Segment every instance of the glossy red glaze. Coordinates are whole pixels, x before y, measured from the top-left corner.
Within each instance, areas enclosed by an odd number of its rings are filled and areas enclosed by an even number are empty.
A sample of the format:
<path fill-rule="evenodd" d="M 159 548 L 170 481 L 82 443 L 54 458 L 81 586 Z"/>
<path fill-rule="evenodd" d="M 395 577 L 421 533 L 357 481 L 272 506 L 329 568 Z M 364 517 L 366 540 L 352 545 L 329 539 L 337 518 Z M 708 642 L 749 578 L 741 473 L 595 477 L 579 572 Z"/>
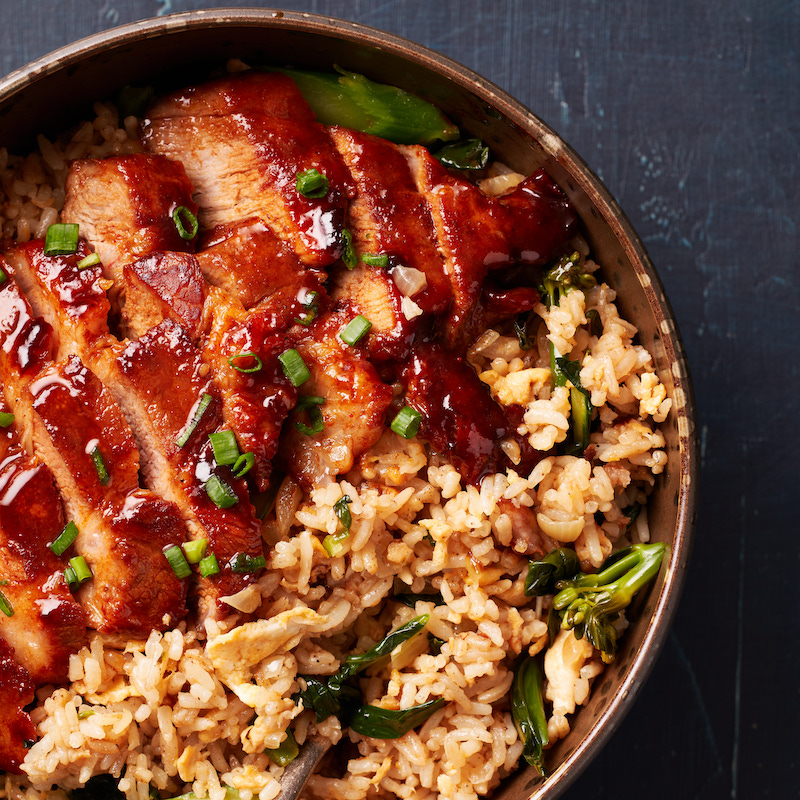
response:
<path fill-rule="evenodd" d="M 8 280 L 0 288 L 0 359 L 4 370 L 26 375 L 30 378 L 40 369 L 51 361 L 55 345 L 55 339 L 51 325 L 33 316 L 29 305 L 14 281 Z"/>
<path fill-rule="evenodd" d="M 65 523 L 61 502 L 48 469 L 25 454 L 12 427 L 0 429 L 0 574 L 7 583 L 0 588 L 14 610 L 13 616 L 0 618 L 0 635 L 14 651 L 16 660 L 25 668 L 35 683 L 60 682 L 66 679 L 70 655 L 86 643 L 86 618 L 82 608 L 72 596 L 63 578 L 64 563 L 48 547 L 60 535 Z"/>
<path fill-rule="evenodd" d="M 421 413 L 422 421 L 419 435 L 428 441 L 434 450 L 446 454 L 467 483 L 476 483 L 485 472 L 496 469 L 498 454 L 496 444 L 508 433 L 508 424 L 501 409 L 491 398 L 487 386 L 480 381 L 471 366 L 439 345 L 430 343 L 418 343 L 404 372 L 406 384 L 406 403 Z"/>
<path fill-rule="evenodd" d="M 347 199 L 353 193 L 349 177 L 324 128 L 315 122 L 313 114 L 292 80 L 279 73 L 248 71 L 212 81 L 161 99 L 149 110 L 143 129 L 144 146 L 182 162 L 200 195 L 201 218 L 207 227 L 246 220 L 254 215 L 264 220 L 280 238 L 292 244 L 299 258 L 308 266 L 323 267 L 338 259 L 342 250 L 341 232 Z M 297 173 L 314 167 L 330 182 L 327 194 L 321 198 L 306 198 L 296 190 Z"/>
<path fill-rule="evenodd" d="M 25 669 L 16 662 L 10 648 L 0 639 L 0 704 L 3 710 L 0 716 L 0 769 L 17 774 L 21 774 L 20 766 L 27 752 L 25 742 L 34 742 L 37 738 L 36 729 L 29 716 L 24 710 L 25 706 L 34 700 L 34 685 Z"/>

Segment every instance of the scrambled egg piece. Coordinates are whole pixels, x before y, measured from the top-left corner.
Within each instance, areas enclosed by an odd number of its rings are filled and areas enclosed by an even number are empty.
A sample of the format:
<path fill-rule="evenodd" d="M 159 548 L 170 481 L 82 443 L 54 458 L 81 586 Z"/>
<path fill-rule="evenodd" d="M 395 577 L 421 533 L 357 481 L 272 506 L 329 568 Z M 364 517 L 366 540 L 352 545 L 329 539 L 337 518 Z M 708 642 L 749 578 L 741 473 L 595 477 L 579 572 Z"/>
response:
<path fill-rule="evenodd" d="M 492 370 L 482 373 L 480 377 L 482 381 L 491 385 L 491 395 L 505 406 L 516 404 L 527 406 L 529 402 L 537 397 L 545 385 L 549 386 L 550 376 L 550 370 L 546 368 L 529 368 L 513 372 L 511 372 L 504 376 L 497 374 Z"/>

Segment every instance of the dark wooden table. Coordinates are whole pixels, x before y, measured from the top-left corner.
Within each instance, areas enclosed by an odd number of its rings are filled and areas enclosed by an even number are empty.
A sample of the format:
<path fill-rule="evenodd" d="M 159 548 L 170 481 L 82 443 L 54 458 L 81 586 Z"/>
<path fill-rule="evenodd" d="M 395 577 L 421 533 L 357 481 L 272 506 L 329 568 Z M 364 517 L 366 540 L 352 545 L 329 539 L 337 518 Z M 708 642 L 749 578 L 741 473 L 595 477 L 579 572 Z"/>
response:
<path fill-rule="evenodd" d="M 797 459 L 799 402 L 798 345 L 800 180 L 800 4 L 795 0 L 691 0 L 687 2 L 632 0 L 452 0 L 284 0 L 280 7 L 337 16 L 388 30 L 433 48 L 473 68 L 512 93 L 557 130 L 601 176 L 644 238 L 674 307 L 692 367 L 701 428 L 702 493 L 691 570 L 676 621 L 659 662 L 630 714 L 610 743 L 565 796 L 584 800 L 781 798 L 800 797 L 800 695 L 798 673 L 800 622 L 800 523 L 792 508 L 800 493 Z M 0 0 L 0 67 L 4 73 L 84 35 L 141 18 L 222 5 L 205 0 Z"/>

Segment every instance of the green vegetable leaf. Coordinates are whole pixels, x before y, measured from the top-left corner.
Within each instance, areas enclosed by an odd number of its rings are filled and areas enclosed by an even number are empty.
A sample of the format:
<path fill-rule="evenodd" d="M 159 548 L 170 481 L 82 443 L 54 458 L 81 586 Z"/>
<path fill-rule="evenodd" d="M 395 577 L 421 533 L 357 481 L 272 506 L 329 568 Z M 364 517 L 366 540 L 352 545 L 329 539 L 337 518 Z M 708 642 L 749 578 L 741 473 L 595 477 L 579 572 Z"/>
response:
<path fill-rule="evenodd" d="M 541 775 L 545 775 L 543 748 L 548 742 L 547 722 L 544 710 L 541 669 L 536 658 L 524 657 L 516 669 L 512 685 L 511 700 L 512 717 L 523 744 L 523 755 L 528 764 L 534 767 Z"/>
<path fill-rule="evenodd" d="M 404 710 L 391 710 L 368 704 L 356 709 L 350 720 L 350 728 L 361 735 L 381 739 L 396 739 L 423 723 L 437 710 L 445 705 L 446 701 L 442 699 L 438 699 Z"/>
<path fill-rule="evenodd" d="M 557 582 L 573 578 L 580 570 L 580 562 L 574 550 L 566 548 L 559 548 L 548 553 L 541 561 L 530 561 L 524 587 L 525 596 L 541 596 L 555 593 Z"/>
<path fill-rule="evenodd" d="M 489 149 L 484 142 L 476 138 L 469 138 L 450 143 L 437 150 L 434 155 L 440 163 L 448 169 L 471 172 L 483 170 L 489 163 Z"/>
<path fill-rule="evenodd" d="M 459 138 L 459 129 L 433 105 L 410 93 L 395 87 L 372 81 L 360 74 L 337 68 L 338 73 L 287 69 L 277 70 L 293 79 L 301 93 L 311 107 L 319 122 L 325 125 L 335 124 L 381 137 L 399 144 L 430 144 L 438 140 L 449 141 Z"/>

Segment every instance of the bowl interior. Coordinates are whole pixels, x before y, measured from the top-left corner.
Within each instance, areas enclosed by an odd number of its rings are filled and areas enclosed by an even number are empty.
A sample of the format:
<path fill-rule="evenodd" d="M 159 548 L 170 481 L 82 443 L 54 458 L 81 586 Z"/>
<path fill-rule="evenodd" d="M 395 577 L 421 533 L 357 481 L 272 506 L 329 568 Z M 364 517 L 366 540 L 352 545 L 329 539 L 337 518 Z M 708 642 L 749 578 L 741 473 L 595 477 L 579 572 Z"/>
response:
<path fill-rule="evenodd" d="M 223 69 L 227 59 L 235 57 L 250 63 L 329 68 L 334 64 L 411 91 L 440 106 L 468 135 L 480 137 L 491 146 L 495 157 L 526 174 L 543 165 L 576 205 L 582 219 L 583 231 L 606 276 L 617 291 L 621 315 L 638 326 L 640 342 L 654 355 L 658 373 L 675 405 L 664 427 L 670 464 L 657 481 L 648 511 L 653 538 L 671 544 L 669 562 L 647 594 L 637 599 L 615 661 L 596 681 L 590 700 L 573 719 L 572 732 L 549 751 L 550 778 L 543 782 L 532 768 L 521 770 L 505 782 L 495 796 L 504 800 L 557 797 L 576 776 L 620 722 L 659 653 L 682 586 L 694 513 L 696 470 L 693 405 L 684 354 L 662 286 L 638 237 L 608 192 L 575 153 L 529 111 L 486 80 L 458 64 L 411 42 L 349 22 L 295 12 L 231 10 L 175 15 L 119 28 L 75 43 L 14 73 L 0 83 L 0 143 L 11 152 L 24 152 L 32 146 L 37 132 L 52 135 L 91 113 L 91 102 L 110 97 L 125 84 L 152 84 L 164 88 L 189 85 Z"/>

